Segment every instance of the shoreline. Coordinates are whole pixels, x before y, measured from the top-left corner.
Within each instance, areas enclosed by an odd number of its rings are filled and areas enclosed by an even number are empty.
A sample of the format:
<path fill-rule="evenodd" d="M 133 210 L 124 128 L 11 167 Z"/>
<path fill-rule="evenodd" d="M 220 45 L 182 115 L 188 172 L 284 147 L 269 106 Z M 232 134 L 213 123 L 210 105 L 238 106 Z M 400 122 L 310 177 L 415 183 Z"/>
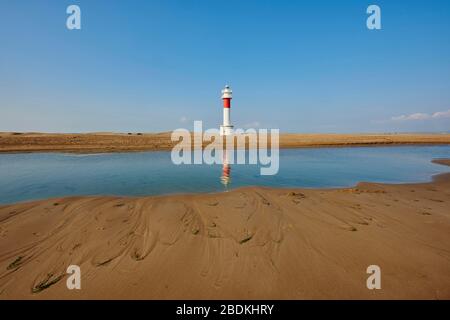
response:
<path fill-rule="evenodd" d="M 142 198 L 182 197 L 187 196 L 216 195 L 235 191 L 237 192 L 257 188 L 272 190 L 285 191 L 296 189 L 316 191 L 316 192 L 325 191 L 330 191 L 343 190 L 357 188 L 358 185 L 366 183 L 371 184 L 381 184 L 395 186 L 422 184 L 431 184 L 435 182 L 450 180 L 450 172 L 444 172 L 431 175 L 428 181 L 407 182 L 389 183 L 369 181 L 361 181 L 349 186 L 323 187 L 278 187 L 259 185 L 254 185 L 242 186 L 221 191 L 207 192 L 179 192 L 159 194 L 137 195 L 125 195 L 103 194 L 74 195 L 60 196 L 54 196 L 47 198 L 30 199 L 11 203 L 0 203 L 0 210 L 5 207 L 16 205 L 24 205 L 32 203 L 46 201 L 50 202 L 54 200 L 78 198 L 93 198 L 97 197 L 108 198 L 120 198 L 134 200 Z M 430 162 L 446 166 L 450 166 L 450 159 L 434 159 Z"/>
<path fill-rule="evenodd" d="M 125 152 L 169 151 L 178 143 L 170 141 L 170 133 L 140 134 L 89 133 L 81 134 L 61 134 L 23 133 L 0 133 L 0 153 L 29 153 L 36 152 L 40 153 L 53 152 L 78 153 L 102 153 Z M 281 149 L 314 148 L 350 147 L 402 146 L 450 145 L 450 134 L 280 134 L 279 145 Z M 209 143 L 204 142 L 203 147 Z"/>
<path fill-rule="evenodd" d="M 433 181 L 424 183 L 392 184 L 361 182 L 350 188 L 321 189 L 245 187 L 219 193 L 166 195 L 142 197 L 96 196 L 76 196 L 0 206 L 0 299 L 450 299 L 450 172 L 432 176 Z M 83 279 L 81 290 L 67 290 L 65 269 L 72 264 L 80 265 Z M 366 289 L 367 265 L 379 265 L 382 272 L 382 290 Z M 450 159 L 433 159 L 436 164 L 449 165 Z"/>
<path fill-rule="evenodd" d="M 421 184 L 432 183 L 439 180 L 450 180 L 450 172 L 444 172 L 431 175 L 427 181 L 406 182 L 390 183 L 367 181 L 357 181 L 354 185 L 346 186 L 324 187 L 311 187 L 311 188 L 299 186 L 289 187 L 278 187 L 259 185 L 254 185 L 242 186 L 226 190 L 211 192 L 179 192 L 159 194 L 137 195 L 125 195 L 103 194 L 77 195 L 57 196 L 46 198 L 31 199 L 8 203 L 0 203 L 0 208 L 13 205 L 26 204 L 34 202 L 47 201 L 52 201 L 52 199 L 59 199 L 64 198 L 66 199 L 84 197 L 96 197 L 113 198 L 117 197 L 135 199 L 147 197 L 160 197 L 183 196 L 206 195 L 217 195 L 233 191 L 245 190 L 247 188 L 263 188 L 275 190 L 283 190 L 300 189 L 318 191 L 336 190 L 345 189 L 356 188 L 359 183 L 379 183 L 389 185 Z M 432 163 L 450 167 L 450 159 L 444 158 L 437 158 L 430 161 Z M 141 151 L 145 153 L 150 151 Z M 102 155 L 106 153 L 98 153 Z"/>
<path fill-rule="evenodd" d="M 171 147 L 166 149 L 52 149 L 14 150 L 10 150 L 6 151 L 0 150 L 0 155 L 5 154 L 23 154 L 42 153 L 40 154 L 51 153 L 69 154 L 80 155 L 111 154 L 120 153 L 130 153 L 163 152 L 171 152 Z M 449 146 L 450 142 L 446 143 L 439 142 L 433 143 L 417 143 L 411 142 L 409 143 L 377 143 L 355 144 L 334 144 L 312 145 L 290 146 L 280 146 L 279 149 L 282 150 L 309 149 L 348 148 L 361 148 L 368 147 L 366 148 L 389 147 L 409 147 L 414 146 L 421 147 L 444 146 Z"/>

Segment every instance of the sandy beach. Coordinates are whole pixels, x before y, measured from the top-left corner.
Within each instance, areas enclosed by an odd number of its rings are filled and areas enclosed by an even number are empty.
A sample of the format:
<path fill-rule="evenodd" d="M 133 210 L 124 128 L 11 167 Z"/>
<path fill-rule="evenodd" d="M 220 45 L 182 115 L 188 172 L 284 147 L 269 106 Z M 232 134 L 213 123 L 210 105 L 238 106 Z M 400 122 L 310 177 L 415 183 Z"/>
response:
<path fill-rule="evenodd" d="M 169 299 L 450 299 L 450 173 L 437 176 L 429 183 L 393 185 L 361 182 L 353 188 L 337 189 L 279 189 L 249 187 L 218 194 L 175 195 L 152 197 L 71 197 L 0 206 L 0 299 L 77 299 L 81 298 Z M 66 268 L 73 263 L 81 267 L 82 290 L 67 290 L 66 285 Z M 380 266 L 382 274 L 382 290 L 366 289 L 366 267 L 374 264 Z M 441 159 L 435 162 L 450 166 L 450 159 Z"/>
<path fill-rule="evenodd" d="M 66 134 L 3 132 L 0 136 L 0 152 L 78 152 L 82 153 L 93 152 L 97 153 L 106 152 L 145 151 L 164 150 L 171 150 L 176 143 L 171 141 L 171 133 L 100 133 Z M 450 144 L 450 134 L 280 134 L 280 148 L 287 148 L 318 147 L 342 146 L 346 147 L 353 146 L 419 145 Z"/>

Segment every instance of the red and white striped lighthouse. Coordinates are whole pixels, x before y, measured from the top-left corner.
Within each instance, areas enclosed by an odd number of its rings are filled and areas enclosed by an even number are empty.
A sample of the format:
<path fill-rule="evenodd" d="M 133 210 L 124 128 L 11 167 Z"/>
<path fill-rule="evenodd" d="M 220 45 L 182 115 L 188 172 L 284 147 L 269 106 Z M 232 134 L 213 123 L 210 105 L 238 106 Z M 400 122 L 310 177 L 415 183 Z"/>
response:
<path fill-rule="evenodd" d="M 224 136 L 231 135 L 233 132 L 233 126 L 231 125 L 230 116 L 231 101 L 232 97 L 232 91 L 231 89 L 227 84 L 223 90 L 222 89 L 223 109 L 223 125 L 220 126 L 220 135 Z"/>

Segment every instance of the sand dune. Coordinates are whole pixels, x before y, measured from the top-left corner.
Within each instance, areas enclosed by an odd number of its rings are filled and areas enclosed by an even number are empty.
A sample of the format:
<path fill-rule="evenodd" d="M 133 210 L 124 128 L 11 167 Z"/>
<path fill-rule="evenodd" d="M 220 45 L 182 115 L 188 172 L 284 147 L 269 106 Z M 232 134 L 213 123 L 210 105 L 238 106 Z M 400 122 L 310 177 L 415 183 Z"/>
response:
<path fill-rule="evenodd" d="M 0 133 L 0 152 L 50 152 L 54 151 L 75 152 L 105 152 L 128 151 L 171 150 L 176 143 L 171 141 L 169 132 L 153 134 L 139 133 L 99 133 L 77 134 L 23 133 Z M 450 144 L 450 134 L 280 134 L 280 148 L 287 148 L 335 146 L 391 145 L 412 144 Z"/>
<path fill-rule="evenodd" d="M 326 190 L 278 189 L 249 187 L 218 194 L 180 195 L 135 198 L 125 197 L 71 197 L 4 206 L 0 207 L 0 299 L 24 298 L 31 299 L 117 298 L 134 299 L 306 299 L 318 298 L 369 299 L 450 299 L 450 174 L 440 176 L 432 183 L 401 185 L 362 183 L 353 188 Z M 82 275 L 82 290 L 66 289 L 66 267 L 72 264 L 80 265 Z M 380 265 L 382 273 L 382 290 L 366 289 L 366 268 L 373 264 Z"/>

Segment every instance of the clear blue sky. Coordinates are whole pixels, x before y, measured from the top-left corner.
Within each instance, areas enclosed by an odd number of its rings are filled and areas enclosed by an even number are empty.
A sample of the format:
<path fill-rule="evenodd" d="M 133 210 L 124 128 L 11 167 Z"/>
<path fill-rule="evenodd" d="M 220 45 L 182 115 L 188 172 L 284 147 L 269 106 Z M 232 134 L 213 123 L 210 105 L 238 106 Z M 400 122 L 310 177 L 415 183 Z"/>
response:
<path fill-rule="evenodd" d="M 74 1 L 56 0 L 50 1 L 0 0 L 0 131 L 36 131 L 59 132 L 112 131 L 152 132 L 172 130 L 181 127 L 192 128 L 192 120 L 203 120 L 208 128 L 218 126 L 222 118 L 220 91 L 225 84 L 230 84 L 234 91 L 231 119 L 237 127 L 257 125 L 267 128 L 279 128 L 285 132 L 369 132 L 392 131 L 448 131 L 450 127 L 450 1 L 378 1 L 347 0 L 343 1 L 187 0 L 136 1 L 92 0 Z M 366 28 L 366 7 L 377 3 L 382 9 L 382 31 L 371 31 Z M 69 31 L 66 27 L 66 7 L 71 4 L 79 5 L 82 12 L 82 30 Z"/>

